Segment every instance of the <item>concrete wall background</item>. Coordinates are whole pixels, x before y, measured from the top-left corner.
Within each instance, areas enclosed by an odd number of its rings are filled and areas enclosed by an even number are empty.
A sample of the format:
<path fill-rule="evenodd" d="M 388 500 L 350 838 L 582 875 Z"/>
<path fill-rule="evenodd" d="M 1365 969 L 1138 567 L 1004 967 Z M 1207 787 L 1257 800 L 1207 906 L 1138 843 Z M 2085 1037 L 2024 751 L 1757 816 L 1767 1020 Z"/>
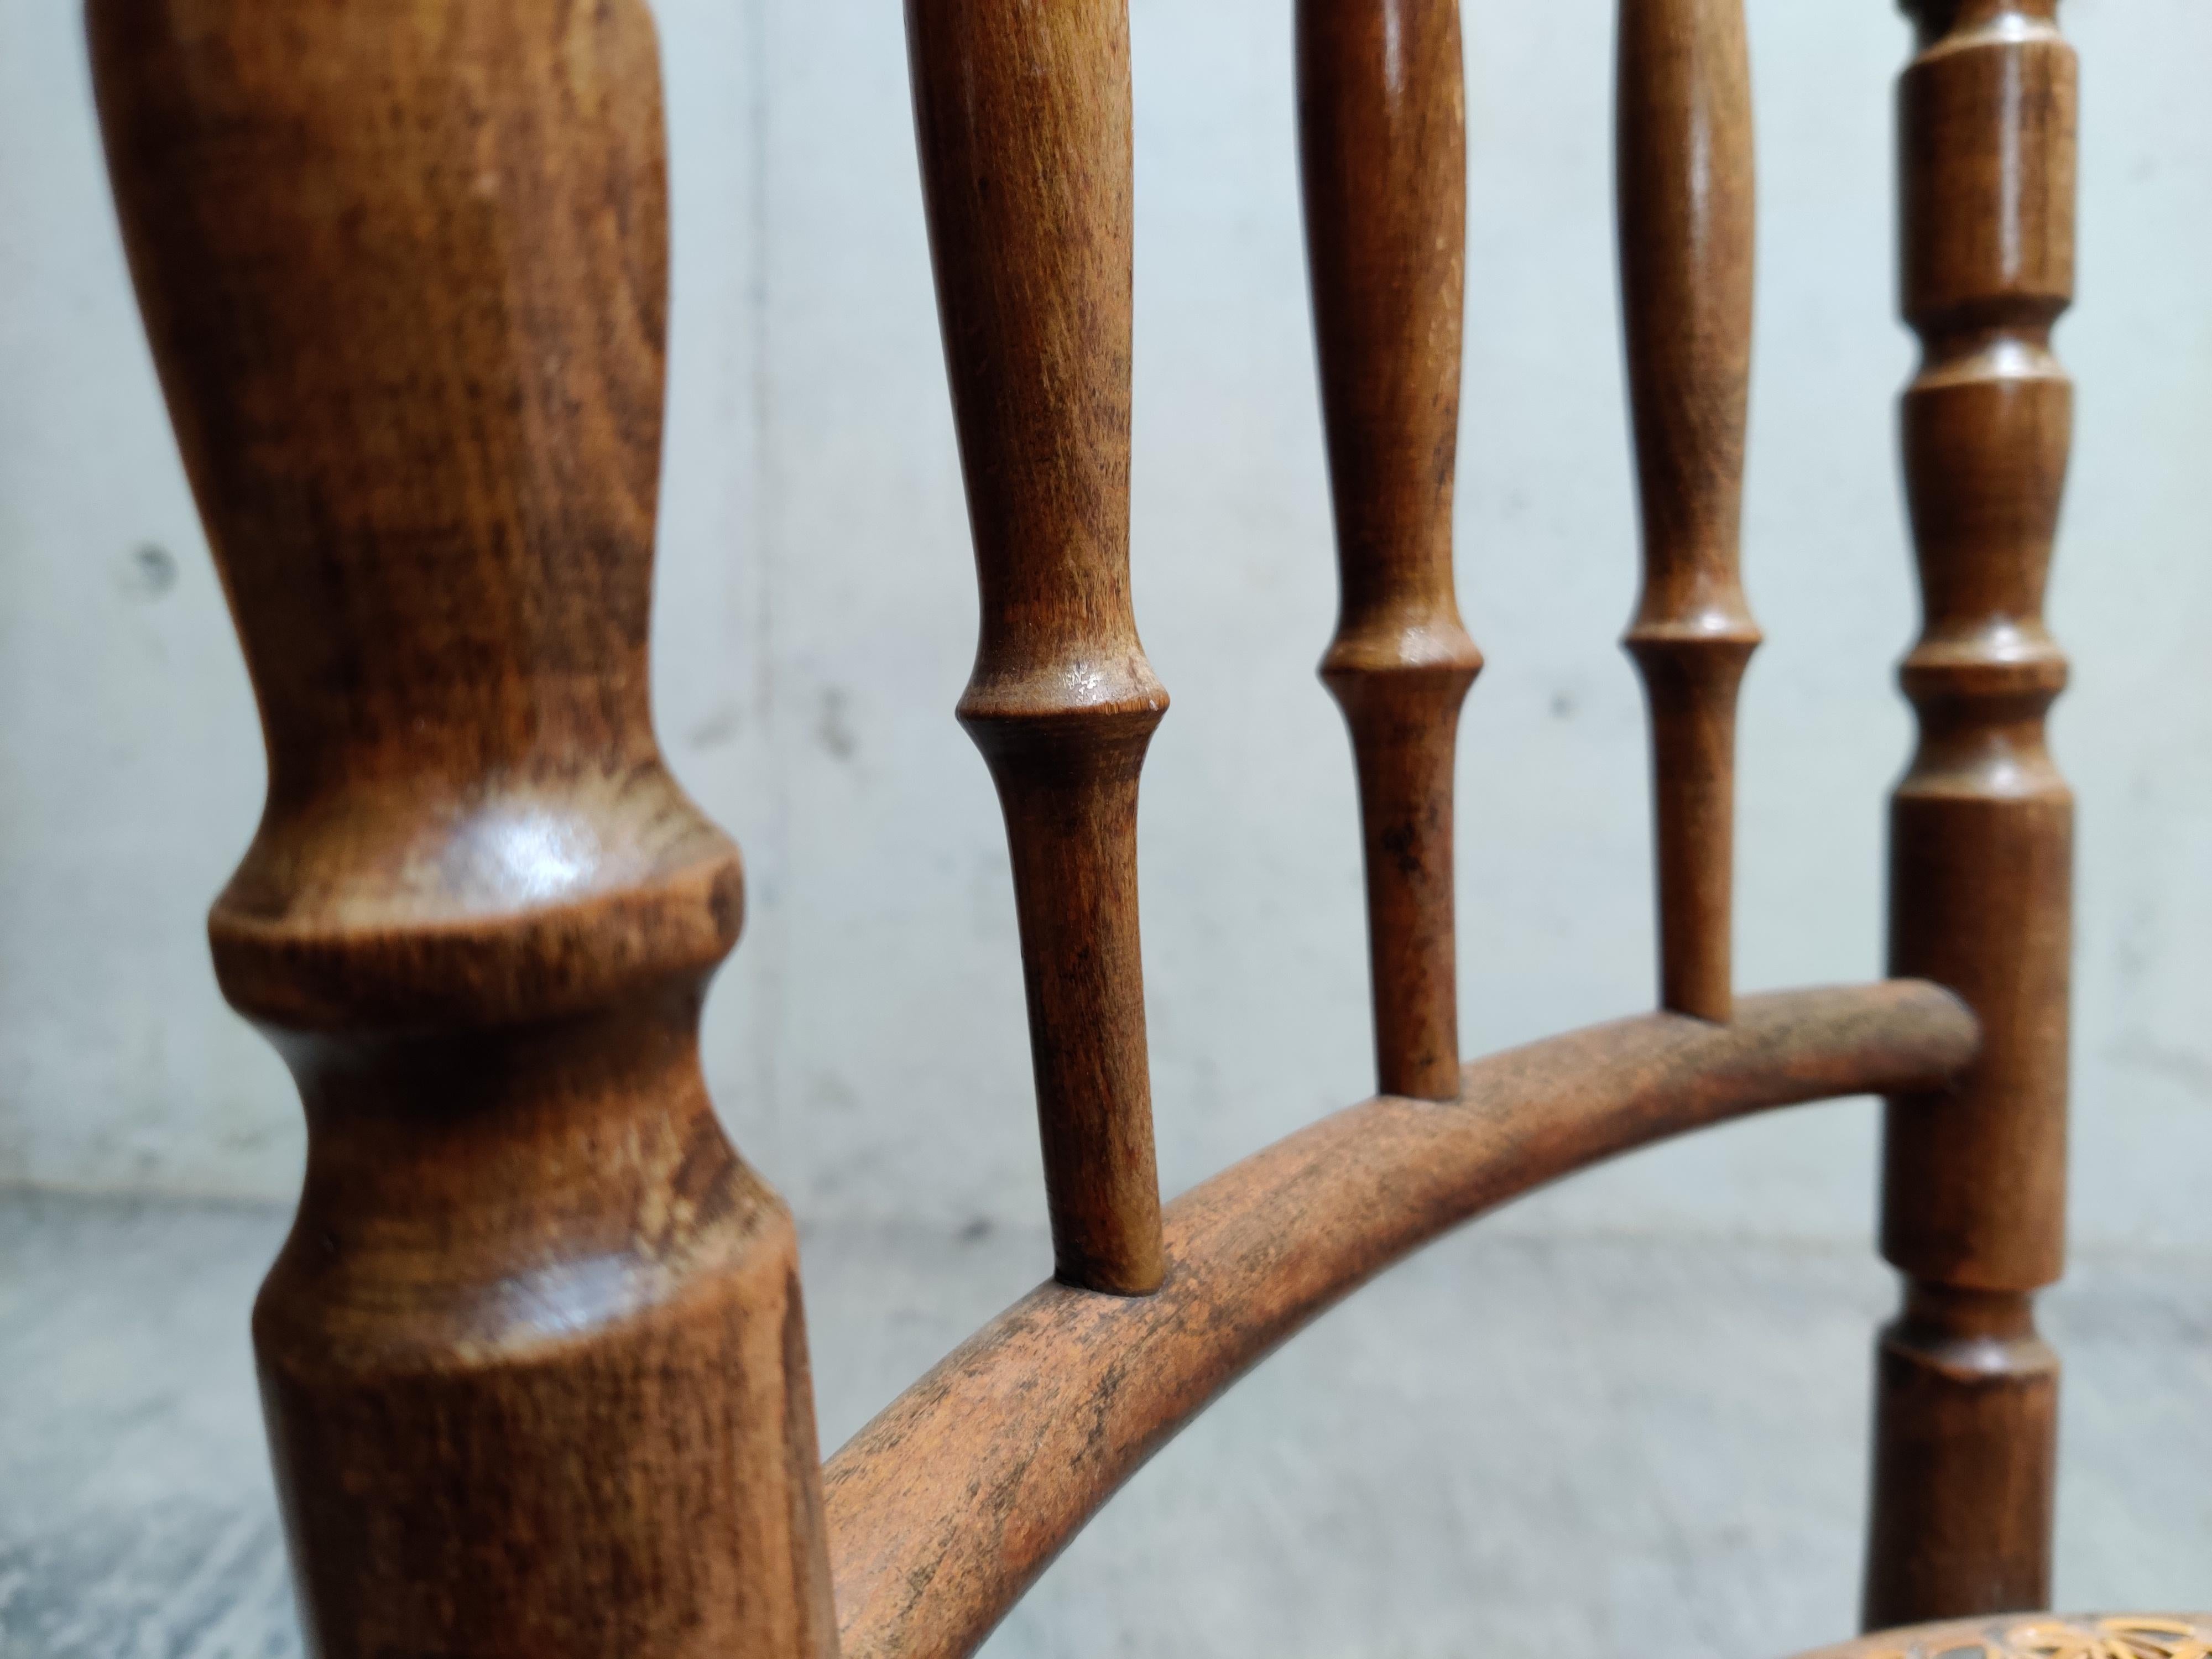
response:
<path fill-rule="evenodd" d="M 711 1076 L 738 1142 L 807 1216 L 1031 1226 L 1041 1216 L 1012 910 L 997 810 L 982 766 L 950 718 L 974 641 L 971 572 L 920 216 L 900 27 L 889 0 L 663 0 L 676 210 L 674 319 L 655 674 L 661 731 L 678 773 L 746 848 L 752 920 L 708 1010 Z M 296 1110 L 277 1062 L 220 1004 L 199 922 L 256 817 L 262 765 L 246 685 L 161 407 L 105 192 L 76 9 L 64 0 L 0 0 L 0 1182 L 119 1191 L 289 1197 L 301 1157 Z M 1146 774 L 1141 837 L 1149 997 L 1163 1176 L 1170 1191 L 1369 1085 L 1352 781 L 1337 714 L 1311 675 L 1334 605 L 1297 222 L 1287 8 L 1260 0 L 1133 0 L 1139 202 L 1134 570 L 1139 625 L 1174 702 Z M 2201 279 L 2212 236 L 2212 106 L 2200 92 L 2212 14 L 2199 0 L 2069 0 L 2085 64 L 2081 301 L 2059 343 L 2080 383 L 2078 451 L 2051 611 L 2078 671 L 2055 724 L 2058 755 L 2081 794 L 2075 1237 L 2087 1243 L 2212 1244 L 2200 1173 L 2212 1164 L 2212 565 L 2201 553 L 2212 506 L 2212 333 Z M 1634 543 L 1610 248 L 1608 4 L 1468 2 L 1472 246 L 1459 532 L 1462 608 L 1488 657 L 1462 743 L 1462 999 L 1470 1053 L 1641 1006 L 1651 980 L 1640 698 L 1615 640 L 1634 587 Z M 1889 412 L 1911 348 L 1892 317 L 1889 84 L 1907 43 L 1889 7 L 1753 0 L 1764 216 L 1746 568 L 1767 638 L 1744 702 L 1739 966 L 1747 988 L 1871 975 L 1880 964 L 1881 802 L 1910 740 L 1888 673 L 1914 625 Z M 1873 1115 L 1850 1103 L 1738 1128 L 1644 1157 L 1523 1206 L 1507 1225 L 1859 1238 L 1872 1214 Z"/>

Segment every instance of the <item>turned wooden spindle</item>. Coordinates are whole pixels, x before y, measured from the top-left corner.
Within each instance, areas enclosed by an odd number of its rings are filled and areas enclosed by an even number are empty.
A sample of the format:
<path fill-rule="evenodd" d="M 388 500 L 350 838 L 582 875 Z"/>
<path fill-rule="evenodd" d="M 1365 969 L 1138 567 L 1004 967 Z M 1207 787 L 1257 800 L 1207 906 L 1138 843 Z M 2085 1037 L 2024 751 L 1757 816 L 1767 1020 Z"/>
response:
<path fill-rule="evenodd" d="M 741 921 L 738 856 L 665 771 L 649 723 L 646 649 L 663 393 L 666 238 L 662 118 L 654 36 L 641 0 L 550 7 L 520 0 L 371 0 L 305 7 L 246 0 L 91 0 L 89 36 L 110 169 L 143 313 L 188 471 L 228 592 L 266 731 L 270 786 L 261 827 L 210 922 L 223 991 L 279 1048 L 300 1085 L 310 1133 L 298 1218 L 256 1305 L 253 1340 L 311 1650 L 331 1659 L 438 1654 L 482 1659 L 793 1659 L 835 1652 L 811 1402 L 790 1216 L 722 1137 L 702 1087 L 695 1037 L 701 995 Z"/>
<path fill-rule="evenodd" d="M 908 0 L 907 23 L 926 208 L 979 579 L 981 625 L 974 672 L 957 712 L 988 763 L 1003 806 L 1012 863 L 1040 1125 L 1058 1276 L 1071 1285 L 1128 1295 L 1157 1289 L 1164 1271 L 1152 1124 L 1137 901 L 1135 836 L 1139 776 L 1146 747 L 1169 701 L 1144 655 L 1133 618 L 1128 573 L 1133 164 L 1126 0 Z"/>
<path fill-rule="evenodd" d="M 1745 668 L 1761 636 L 1747 607 L 1739 573 L 1739 539 L 1753 308 L 1754 159 L 1742 0 L 1621 0 L 1619 21 L 1617 191 L 1626 356 L 1642 521 L 1643 590 L 1625 641 L 1644 681 L 1650 718 L 1662 1008 L 1718 1022 L 1730 1018 L 1734 757 L 1737 696 Z"/>
<path fill-rule="evenodd" d="M 1923 628 L 1900 673 L 1920 722 L 1919 747 L 1893 802 L 1890 965 L 1954 988 L 1977 1012 L 1984 1036 L 1978 1059 L 1953 1091 L 1893 1100 L 1887 1115 L 1883 1249 L 1906 1277 L 1903 1311 L 1880 1342 L 1871 1529 L 1864 1611 L 1869 1626 L 2048 1605 L 2057 1360 L 2034 1331 L 2031 1293 L 2063 1270 L 2072 799 L 2045 747 L 2045 717 L 2067 673 L 2040 614 L 2070 440 L 2071 388 L 2050 349 L 2050 332 L 2072 293 L 2076 65 L 2055 23 L 2056 0 L 1925 0 L 1916 7 L 1919 52 L 1900 84 L 1903 312 L 1923 342 L 1924 359 L 1901 407 L 1905 471 L 1923 599 Z"/>
<path fill-rule="evenodd" d="M 1449 1100 L 1461 1091 L 1455 946 L 1453 803 L 1456 732 L 1462 705 L 1483 660 L 1462 625 L 1454 593 L 1452 520 L 1462 344 L 1465 227 L 1464 90 L 1457 0 L 1298 0 L 1297 59 L 1305 224 L 1340 579 L 1340 617 L 1320 673 L 1345 714 L 1353 744 L 1360 796 L 1378 1085 L 1384 1094 Z"/>

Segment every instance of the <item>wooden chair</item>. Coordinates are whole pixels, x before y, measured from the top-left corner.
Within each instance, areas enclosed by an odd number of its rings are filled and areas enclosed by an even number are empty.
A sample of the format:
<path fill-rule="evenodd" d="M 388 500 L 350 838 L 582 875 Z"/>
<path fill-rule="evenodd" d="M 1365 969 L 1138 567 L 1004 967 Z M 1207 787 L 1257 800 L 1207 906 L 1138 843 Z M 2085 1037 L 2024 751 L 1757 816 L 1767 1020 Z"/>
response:
<path fill-rule="evenodd" d="M 738 855 L 671 781 L 649 723 L 646 650 L 663 394 L 666 219 L 656 41 L 641 0 L 88 0 L 99 106 L 140 303 L 258 693 L 270 766 L 265 817 L 210 923 L 221 985 L 293 1068 L 311 1129 L 300 1212 L 253 1317 L 265 1408 L 312 1650 L 331 1657 L 935 1656 L 970 1651 L 1116 1486 L 1235 1377 L 1331 1301 L 1444 1230 L 1535 1185 L 1654 1139 L 1790 1103 L 1869 1091 L 1888 1095 L 1884 1251 L 1905 1276 L 1904 1311 L 1880 1339 L 1867 1623 L 1970 1617 L 1970 1626 L 1881 1638 L 1866 1651 L 2203 1659 L 2212 1623 L 2149 1620 L 2104 1626 L 1991 1617 L 2046 1601 L 2057 1370 L 2030 1306 L 2061 1269 L 2071 805 L 2042 739 L 2066 666 L 2039 615 L 2069 439 L 2069 387 L 2047 343 L 2071 286 L 2075 68 L 2047 0 L 1916 0 L 1920 43 L 1901 93 L 1905 311 L 1926 347 L 1904 405 L 1904 451 L 1927 622 L 1902 671 L 1922 739 L 1893 803 L 1891 981 L 1739 999 L 1729 964 L 1733 705 L 1756 632 L 1738 585 L 1736 547 L 1752 289 L 1753 153 L 1741 0 L 1622 0 L 1620 37 L 1620 240 L 1644 537 L 1644 590 L 1627 637 L 1653 716 L 1662 1010 L 1462 1065 L 1455 1031 L 1451 784 L 1456 714 L 1481 662 L 1455 606 L 1451 538 L 1464 238 L 1462 52 L 1455 0 L 1299 0 L 1296 20 L 1307 225 L 1344 603 L 1321 671 L 1350 724 L 1364 823 L 1379 1094 L 1246 1159 L 1162 1210 L 1154 1175 L 1133 859 L 1138 772 L 1167 700 L 1138 642 L 1127 589 L 1132 108 L 1123 0 L 908 0 L 914 90 L 936 272 L 981 582 L 981 641 L 960 714 L 997 780 L 1012 854 L 1056 1274 L 913 1386 L 825 1465 L 817 1454 L 792 1219 L 716 1127 L 696 1057 L 701 994 L 741 923 Z"/>

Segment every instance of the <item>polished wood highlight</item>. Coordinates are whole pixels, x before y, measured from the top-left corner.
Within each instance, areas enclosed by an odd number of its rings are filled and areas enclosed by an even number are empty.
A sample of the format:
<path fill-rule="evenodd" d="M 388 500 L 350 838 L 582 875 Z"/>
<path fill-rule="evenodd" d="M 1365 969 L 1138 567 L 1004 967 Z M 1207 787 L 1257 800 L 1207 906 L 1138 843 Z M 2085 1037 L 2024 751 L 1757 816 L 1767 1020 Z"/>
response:
<path fill-rule="evenodd" d="M 1466 188 L 1462 61 L 1457 0 L 1299 0 L 1296 17 L 1300 143 L 1306 236 L 1340 567 L 1340 613 L 1320 673 L 1346 718 L 1354 749 L 1362 821 L 1375 1038 L 1381 1092 L 1433 1099 L 1450 1099 L 1459 1085 L 1452 803 L 1460 707 L 1483 660 L 1462 624 L 1454 592 L 1452 520 L 1462 331 Z"/>
<path fill-rule="evenodd" d="M 1903 311 L 1923 340 L 1923 361 L 1901 409 L 1905 477 L 1923 599 L 1924 626 L 1900 673 L 1920 722 L 1919 746 L 1892 807 L 1892 970 L 1950 985 L 1974 1008 L 1985 1032 L 1981 1054 L 1957 1088 L 1937 1100 L 1906 1094 L 1889 1109 L 1884 1169 L 1883 1250 L 1906 1277 L 1903 1311 L 1881 1340 L 1865 1617 L 1869 1626 L 2044 1606 L 2048 1599 L 2057 1362 L 2033 1330 L 2030 1294 L 2063 1269 L 2072 805 L 2045 745 L 2045 714 L 2065 683 L 2066 665 L 2041 617 L 2070 437 L 2071 387 L 2049 348 L 2051 331 L 2073 290 L 2076 66 L 2055 24 L 2055 0 L 1927 0 L 1916 7 L 1919 50 L 1900 83 Z"/>
<path fill-rule="evenodd" d="M 739 930 L 738 856 L 669 777 L 648 720 L 646 642 L 663 397 L 666 241 L 663 125 L 653 29 L 640 0 L 554 8 L 518 0 L 392 0 L 275 8 L 256 0 L 91 0 L 91 58 L 114 191 L 155 358 L 252 677 L 267 738 L 270 787 L 259 831 L 210 919 L 222 988 L 290 1065 L 309 1121 L 307 1169 L 296 1223 L 255 1307 L 253 1340 L 310 1650 L 328 1658 L 582 1659 L 830 1655 L 835 1634 L 791 1217 L 721 1136 L 700 1077 L 695 1030 L 704 984 Z"/>
<path fill-rule="evenodd" d="M 845 1659 L 951 1659 L 971 1651 L 1094 1511 L 1187 1420 L 1279 1342 L 1364 1280 L 1455 1224 L 1555 1177 L 1657 1139 L 1780 1104 L 1939 1084 L 1973 1054 L 1976 1026 L 1955 997 L 1929 984 L 1887 983 L 1747 997 L 1728 1028 L 1664 1012 L 1618 1022 L 1505 1052 L 1466 1067 L 1457 1102 L 1442 1105 L 1384 1096 L 1334 1115 L 1247 1159 L 1179 1199 L 1167 1212 L 1170 1277 L 1154 1297 L 1119 1303 L 1047 1284 L 1002 1315 L 910 1389 L 830 1460 L 824 1483 Z"/>
<path fill-rule="evenodd" d="M 1139 773 L 1167 700 L 1139 645 L 1129 592 L 1133 112 L 1126 0 L 906 0 L 917 149 L 981 597 L 976 662 L 957 711 L 994 775 L 1010 844 L 1057 1277 L 982 1328 L 823 1465 L 816 1442 L 793 1219 L 718 1128 L 698 1064 L 698 1011 L 744 910 L 738 854 L 672 780 L 651 726 L 646 652 L 665 369 L 667 194 L 657 49 L 644 0 L 549 6 L 517 0 L 88 0 L 93 75 L 122 227 L 156 363 L 255 687 L 269 754 L 265 814 L 209 927 L 222 988 L 291 1066 L 310 1126 L 299 1217 L 254 1311 L 254 1346 L 311 1650 L 328 1659 L 947 1659 L 969 1651 L 1127 1476 L 1243 1371 L 1337 1298 L 1454 1224 L 1613 1154 L 1779 1105 L 1873 1091 L 1887 1095 L 1883 1249 L 1904 1276 L 1903 1311 L 1881 1338 L 1865 1612 L 1876 1623 L 2023 1607 L 2047 1592 L 2057 1370 L 2031 1303 L 2062 1264 L 2071 804 L 2043 738 L 2066 667 L 2041 618 L 2071 414 L 2049 337 L 2072 291 L 2075 68 L 2049 0 L 1913 0 L 1920 46 L 1901 87 L 1904 311 L 1925 347 L 1901 420 L 1924 625 L 1901 671 L 1920 738 L 1892 812 L 1891 981 L 1735 999 L 1729 963 L 1734 718 L 1754 629 L 1738 571 L 1752 304 L 1753 161 L 1742 0 L 1620 0 L 1620 256 L 1643 538 L 1643 592 L 1627 635 L 1651 708 L 1662 1010 L 1461 1065 L 1455 1020 L 1452 823 L 1455 723 L 1480 663 L 1454 599 L 1452 528 L 1465 260 L 1465 118 L 1457 0 L 1297 0 L 1298 145 L 1342 608 L 1321 673 L 1346 715 L 1359 774 L 1379 1091 L 1161 1206 L 1154 1164 L 1134 856 Z M 2212 1659 L 2197 1626 L 1976 1626 L 1994 1659 Z M 1837 1659 L 1939 1659 L 1949 1633 L 1898 1632 Z"/>
<path fill-rule="evenodd" d="M 1644 679 L 1650 720 L 1662 1007 L 1719 1022 L 1730 1018 L 1735 743 L 1737 696 L 1746 665 L 1760 640 L 1741 586 L 1739 548 L 1753 294 L 1754 171 L 1749 75 L 1741 0 L 1620 0 L 1617 97 L 1617 207 L 1626 357 L 1642 523 L 1643 591 L 1625 642 Z"/>
<path fill-rule="evenodd" d="M 981 590 L 981 625 L 975 670 L 957 711 L 996 781 L 1012 853 L 1045 1170 L 1058 1274 L 1067 1284 L 1127 1295 L 1154 1290 L 1163 1273 L 1139 946 L 1135 851 L 1138 774 L 1168 699 L 1140 647 L 1130 601 L 1128 558 L 1133 196 L 1130 81 L 1126 0 L 908 0 L 906 25 L 930 240 Z"/>

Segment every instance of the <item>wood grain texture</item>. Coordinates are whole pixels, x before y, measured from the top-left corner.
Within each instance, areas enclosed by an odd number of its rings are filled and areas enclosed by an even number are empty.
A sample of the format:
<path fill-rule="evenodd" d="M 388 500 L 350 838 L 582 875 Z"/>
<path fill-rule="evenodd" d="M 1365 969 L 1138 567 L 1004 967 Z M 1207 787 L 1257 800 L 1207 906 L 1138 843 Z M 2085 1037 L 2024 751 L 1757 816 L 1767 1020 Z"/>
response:
<path fill-rule="evenodd" d="M 1327 1118 L 1231 1168 L 1181 1198 L 1167 1211 L 1168 1279 L 1154 1297 L 1124 1301 L 1048 1284 L 1006 1311 L 917 1382 L 830 1460 L 824 1488 L 846 1659 L 948 1659 L 970 1652 L 1090 1516 L 1173 1433 L 1272 1348 L 1361 1282 L 1457 1223 L 1552 1179 L 1653 1140 L 1782 1103 L 1939 1084 L 1972 1056 L 1976 1026 L 1954 996 L 1923 983 L 1890 983 L 1747 998 L 1728 1028 L 1663 1012 L 1594 1028 L 1474 1062 L 1452 1103 L 1382 1097 Z"/>
<path fill-rule="evenodd" d="M 1138 774 L 1168 699 L 1145 657 L 1133 622 L 1128 576 L 1133 171 L 1127 28 L 1125 0 L 908 0 L 907 20 L 915 106 L 937 289 L 976 557 L 982 617 L 975 669 L 957 713 L 989 764 L 1004 810 L 1013 869 L 1046 1177 L 1058 1273 L 1066 1283 L 1125 1294 L 1151 1291 L 1163 1273 L 1139 932 L 1135 850 Z"/>
<path fill-rule="evenodd" d="M 1453 844 L 1454 769 L 1460 708 L 1483 660 L 1462 625 L 1454 592 L 1452 522 L 1462 330 L 1466 194 L 1463 74 L 1457 0 L 1299 0 L 1296 27 L 1304 216 L 1340 578 L 1340 622 L 1320 668 L 1349 726 L 1359 784 L 1378 1087 L 1382 1093 L 1448 1100 L 1459 1085 Z"/>
<path fill-rule="evenodd" d="M 1893 971 L 1950 985 L 1978 1012 L 1986 1038 L 1978 1062 L 1939 1109 L 1910 1095 L 1892 1103 L 1884 1158 L 1883 1249 L 1907 1277 L 1904 1312 L 1881 1340 L 1865 1619 L 1870 1626 L 2047 1604 L 2057 1362 L 2033 1331 L 2029 1294 L 2063 1270 L 2072 802 L 2045 745 L 2044 719 L 2067 668 L 2041 617 L 2071 428 L 2071 387 L 2050 350 L 2050 331 L 2072 294 L 2076 66 L 2055 24 L 2055 0 L 1935 0 L 1917 7 L 1919 48 L 1900 85 L 1904 312 L 1923 343 L 1923 362 L 1902 404 L 1905 470 L 1923 599 L 1923 628 L 1900 673 L 1920 722 L 1919 747 L 1893 802 L 1890 956 Z"/>
<path fill-rule="evenodd" d="M 704 984 L 738 933 L 743 888 L 737 853 L 670 779 L 650 727 L 646 649 L 663 391 L 667 237 L 662 118 L 654 33 L 639 0 L 550 7 L 519 0 L 382 0 L 274 8 L 253 0 L 91 0 L 90 42 L 109 165 L 142 307 L 190 477 L 228 592 L 268 738 L 269 793 L 258 833 L 210 919 L 219 980 L 292 1067 L 309 1120 L 307 1170 L 295 1225 L 258 1298 L 252 1331 L 310 1647 L 331 1659 L 826 1655 L 835 1645 L 791 1218 L 721 1136 L 700 1079 L 695 1028 Z"/>
<path fill-rule="evenodd" d="M 1753 296 L 1754 172 L 1749 75 L 1741 0 L 1620 0 L 1617 95 L 1617 185 L 1623 305 L 1642 527 L 1643 589 L 1625 643 L 1643 676 L 1650 717 L 1662 1007 L 1719 1022 L 1730 1018 L 1735 707 L 1744 669 L 1760 639 L 1741 586 L 1739 546 Z"/>

